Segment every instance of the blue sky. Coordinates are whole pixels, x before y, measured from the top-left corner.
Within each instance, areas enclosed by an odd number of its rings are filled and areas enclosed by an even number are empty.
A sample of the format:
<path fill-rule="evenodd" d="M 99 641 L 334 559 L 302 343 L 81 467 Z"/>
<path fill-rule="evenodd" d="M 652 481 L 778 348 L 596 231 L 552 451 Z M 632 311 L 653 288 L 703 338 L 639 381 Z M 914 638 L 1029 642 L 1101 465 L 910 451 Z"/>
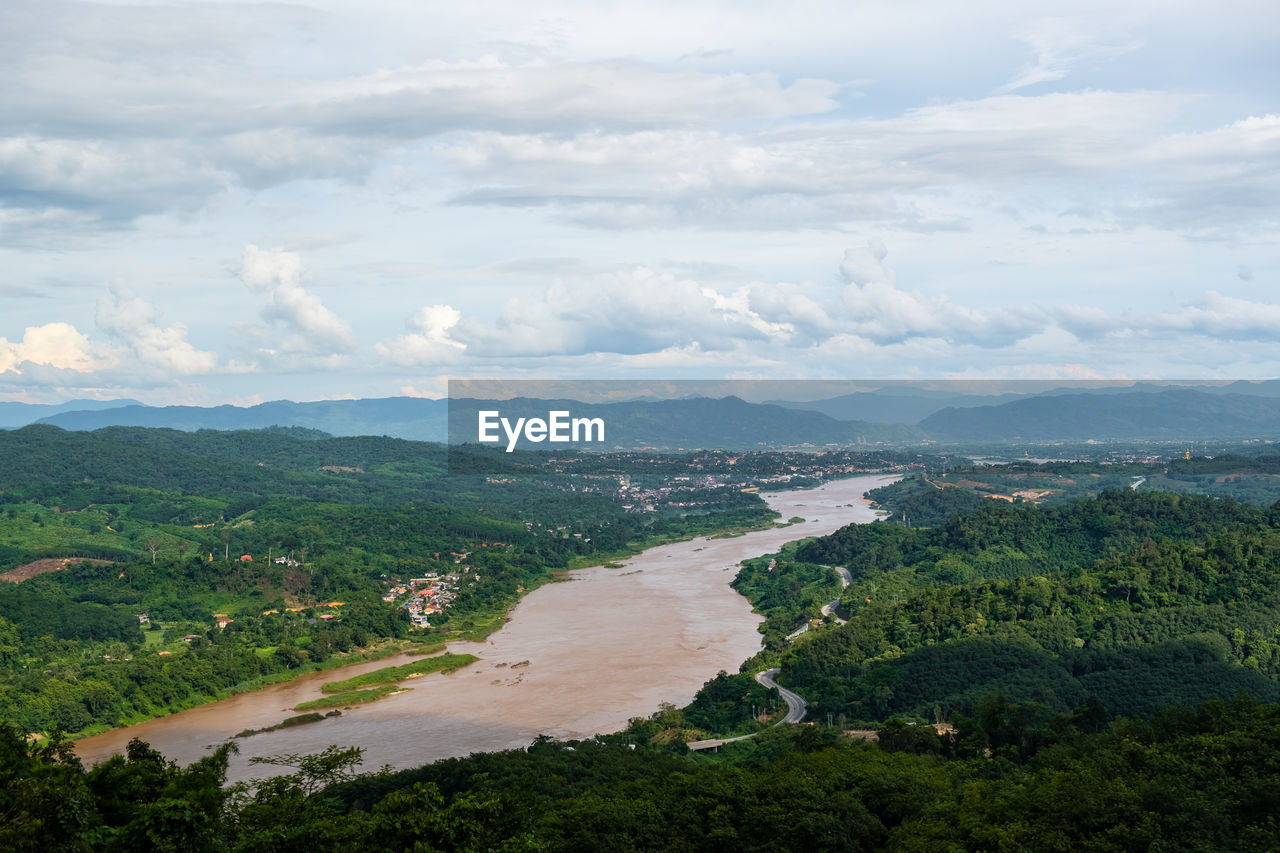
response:
<path fill-rule="evenodd" d="M 1280 174 L 1280 14 L 1270 2 L 669 3 L 141 2 L 130 4 L 5 1 L 0 21 L 0 399 L 52 402 L 77 397 L 132 397 L 151 403 L 210 403 L 443 393 L 446 378 L 1261 378 L 1279 376 Z"/>

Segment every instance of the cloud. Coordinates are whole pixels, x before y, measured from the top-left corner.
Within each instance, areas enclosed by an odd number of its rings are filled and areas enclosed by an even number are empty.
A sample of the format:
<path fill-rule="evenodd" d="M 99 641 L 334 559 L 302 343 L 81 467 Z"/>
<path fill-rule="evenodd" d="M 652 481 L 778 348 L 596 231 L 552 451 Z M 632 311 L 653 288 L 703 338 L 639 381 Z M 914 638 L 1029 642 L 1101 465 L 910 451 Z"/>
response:
<path fill-rule="evenodd" d="M 841 85 L 826 79 L 799 79 L 784 85 L 774 73 L 715 73 L 662 70 L 639 61 L 535 62 L 512 64 L 491 55 L 480 59 L 454 62 L 436 61 L 304 89 L 289 113 L 299 125 L 338 133 L 377 134 L 401 138 L 420 138 L 456 129 L 561 132 L 595 127 L 712 126 L 728 121 L 817 114 L 834 110 Z"/>
<path fill-rule="evenodd" d="M 21 341 L 11 342 L 0 336 L 0 373 L 12 372 L 21 374 L 25 366 L 35 365 L 84 373 L 93 372 L 112 365 L 112 360 L 100 356 L 86 335 L 77 330 L 73 325 L 63 322 L 51 322 L 43 325 L 27 327 Z"/>
<path fill-rule="evenodd" d="M 390 340 L 378 342 L 375 346 L 376 352 L 398 364 L 408 366 L 422 366 L 456 361 L 466 348 L 465 344 L 450 337 L 450 330 L 457 326 L 461 318 L 460 312 L 449 305 L 426 305 L 410 318 L 406 325 L 418 331 Z"/>
<path fill-rule="evenodd" d="M 1209 291 L 1203 297 L 1176 310 L 1159 313 L 1153 318 L 1152 325 L 1155 331 L 1169 331 L 1201 335 L 1225 341 L 1261 341 L 1272 343 L 1280 339 L 1280 305 L 1227 296 L 1215 291 Z"/>
<path fill-rule="evenodd" d="M 1136 50 L 1143 46 L 1142 40 L 1129 37 L 1107 37 L 1099 35 L 1086 26 L 1087 19 L 1047 18 L 1035 22 L 1024 29 L 1020 36 L 1035 53 L 1035 62 L 1025 67 L 1011 80 L 997 89 L 1000 94 L 1008 93 L 1040 83 L 1062 80 L 1078 65 L 1085 63 L 1097 64 Z"/>
<path fill-rule="evenodd" d="M 743 341 L 791 341 L 796 329 L 791 323 L 763 315 L 755 306 L 766 303 L 757 292 L 754 302 L 750 288 L 725 293 L 691 280 L 639 266 L 632 270 L 596 277 L 581 285 L 553 284 L 537 297 L 516 296 L 507 300 L 492 325 L 464 318 L 453 337 L 467 345 L 471 353 L 487 357 L 564 355 L 603 352 L 632 355 L 694 345 L 702 350 L 730 350 Z M 776 301 L 764 306 L 780 316 Z"/>
<path fill-rule="evenodd" d="M 1118 74 L 1102 88 L 1025 97 L 1013 94 L 1137 49 L 1152 15 L 1139 4 L 1126 4 L 1104 24 L 1087 12 L 1049 18 L 993 2 L 982 11 L 928 10 L 945 40 L 877 6 L 850 10 L 828 2 L 811 5 L 813 22 L 781 38 L 770 15 L 738 7 L 711 14 L 668 7 L 660 14 L 634 4 L 611 11 L 629 30 L 620 40 L 596 11 L 534 16 L 509 7 L 500 26 L 461 14 L 432 12 L 431 37 L 417 35 L 403 52 L 367 52 L 342 28 L 356 22 L 350 7 L 170 7 L 17 0 L 0 7 L 0 70 L 12 84 L 0 96 L 0 222 L 14 214 L 29 242 L 61 229 L 121 228 L 151 214 L 208 212 L 212 202 L 308 180 L 363 184 L 393 169 L 417 170 L 432 191 L 449 192 L 459 204 L 548 207 L 560 223 L 617 230 L 668 227 L 933 231 L 970 228 L 992 210 L 1039 204 L 1067 211 L 1094 200 L 1099 220 L 1229 234 L 1243 224 L 1271 225 L 1276 217 L 1276 154 L 1263 129 L 1224 128 L 1222 134 L 1176 134 L 1194 97 L 1147 89 Z M 900 52 L 902 64 L 930 77 L 928 92 L 900 98 L 882 83 L 876 119 L 849 109 L 855 73 Z M 995 75 L 1008 68 L 1009 33 L 1032 47 L 1036 59 L 988 99 L 962 96 L 991 86 L 951 84 L 952 60 L 999 45 L 998 55 L 975 64 Z M 1259 148 L 1242 158 L 1239 137 L 1251 134 Z M 686 20 L 690 31 L 677 34 L 657 20 Z M 1203 16 L 1180 11 L 1173 19 L 1184 28 Z M 1217 17 L 1249 20 L 1245 9 Z M 935 58 L 937 70 L 913 68 Z"/>
<path fill-rule="evenodd" d="M 184 324 L 175 324 L 164 327 L 159 324 L 160 314 L 154 306 L 125 289 L 112 287 L 110 300 L 103 299 L 97 304 L 96 325 L 105 332 L 123 342 L 141 362 L 181 375 L 210 373 L 218 369 L 217 353 L 198 350 L 187 340 L 188 330 Z"/>
<path fill-rule="evenodd" d="M 404 145 L 445 134 L 481 131 L 571 133 L 597 128 L 712 127 L 720 123 L 823 113 L 836 108 L 843 84 L 824 79 L 783 79 L 775 72 L 670 70 L 637 59 L 528 56 L 502 58 L 473 42 L 461 50 L 467 58 L 431 58 L 431 50 L 414 51 L 416 61 L 384 66 L 381 55 L 352 60 L 349 35 L 332 30 L 334 15 L 300 7 L 174 8 L 153 4 L 138 8 L 51 0 L 38 3 L 17 0 L 0 6 L 0 72 L 10 84 L 0 94 L 0 210 L 81 212 L 97 224 L 118 228 L 149 214 L 196 211 L 235 189 L 262 190 L 301 180 L 364 181 L 379 164 L 404 153 Z M 313 39 L 320 30 L 343 45 L 294 47 L 281 33 Z M 51 229 L 57 224 L 28 214 L 27 227 Z"/>
<path fill-rule="evenodd" d="M 1106 312 L 1096 307 L 1073 305 L 1060 305 L 1050 311 L 1057 325 L 1082 340 L 1092 340 L 1122 327 L 1122 324 Z"/>
<path fill-rule="evenodd" d="M 55 216 L 54 211 L 77 213 L 94 221 L 126 222 L 141 215 L 168 209 L 191 211 L 224 189 L 229 177 L 208 162 L 195 145 L 182 141 L 97 139 L 91 140 L 49 138 L 27 134 L 5 137 L 0 133 L 0 188 L 0 206 L 46 217 Z"/>
<path fill-rule="evenodd" d="M 304 288 L 301 283 L 304 273 L 300 254 L 279 249 L 263 250 L 251 244 L 245 247 L 240 274 L 241 280 L 252 290 L 266 293 L 270 300 L 261 312 L 264 319 L 284 329 L 284 337 L 268 334 L 269 341 L 264 350 L 268 355 L 285 354 L 308 356 L 340 355 L 351 352 L 356 346 L 355 337 L 349 325 L 323 305 L 319 299 Z"/>
<path fill-rule="evenodd" d="M 847 284 L 842 293 L 844 305 L 858 335 L 880 344 L 901 342 L 913 338 L 937 338 L 950 342 L 988 347 L 1002 347 L 1042 331 L 1047 323 L 1041 311 L 1026 308 L 976 309 L 956 305 L 944 296 L 930 296 L 897 288 L 895 272 L 883 263 L 888 251 L 882 240 L 872 237 L 864 247 L 847 250 L 841 265 L 841 273 Z"/>
<path fill-rule="evenodd" d="M 1241 134 L 1263 135 L 1262 129 L 1237 129 L 1208 140 L 1161 135 L 1192 99 L 1167 93 L 1090 91 L 1027 97 L 1014 94 L 912 107 L 896 116 L 797 124 L 750 133 L 681 128 L 581 132 L 574 134 L 482 132 L 440 140 L 431 151 L 468 179 L 467 189 L 454 195 L 454 204 L 551 208 L 576 225 L 623 230 L 676 226 L 776 230 L 800 227 L 853 228 L 863 224 L 914 231 L 965 230 L 983 217 L 1005 217 L 1023 207 L 1057 212 L 1087 200 L 1103 221 L 1123 215 L 1126 221 L 1168 223 L 1171 214 L 1156 203 L 1172 195 L 1207 186 L 1200 176 L 1210 163 L 1235 171 Z M 1257 210 L 1225 204 L 1218 216 L 1229 222 L 1256 218 Z M 1163 172 L 1150 169 L 1152 157 L 1166 162 Z"/>

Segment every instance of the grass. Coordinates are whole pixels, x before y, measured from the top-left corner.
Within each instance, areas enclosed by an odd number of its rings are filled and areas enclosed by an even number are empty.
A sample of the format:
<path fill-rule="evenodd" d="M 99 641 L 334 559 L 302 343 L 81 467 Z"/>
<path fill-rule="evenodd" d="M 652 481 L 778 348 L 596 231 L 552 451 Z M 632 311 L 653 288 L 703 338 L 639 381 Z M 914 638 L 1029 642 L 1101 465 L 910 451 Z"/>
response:
<path fill-rule="evenodd" d="M 475 656 L 467 654 L 446 654 L 438 657 L 433 657 L 394 667 L 386 667 L 343 680 L 322 684 L 322 691 L 326 693 L 339 693 L 372 685 L 398 682 L 410 677 L 438 671 L 452 672 L 477 660 Z"/>
<path fill-rule="evenodd" d="M 401 688 L 394 685 L 385 685 L 376 688 L 343 692 L 301 703 L 295 706 L 294 710 L 301 711 L 307 711 L 330 708 L 336 708 L 373 702 L 392 694 L 402 692 L 409 688 Z"/>
<path fill-rule="evenodd" d="M 0 515 L 0 540 L 33 554 L 77 548 L 90 552 L 98 546 L 131 552 L 142 558 L 146 553 L 145 544 L 150 538 L 160 541 L 163 554 L 182 553 L 196 546 L 194 540 L 175 534 L 171 525 L 160 525 L 123 516 L 126 533 L 122 533 L 107 529 L 112 521 L 102 506 L 75 511 L 54 511 L 54 507 L 28 502 L 8 506 Z M 41 518 L 39 523 L 33 521 L 33 515 Z"/>
<path fill-rule="evenodd" d="M 232 737 L 236 738 L 246 738 L 257 734 L 266 733 L 305 724 L 322 721 L 329 717 L 342 715 L 340 711 L 334 710 L 324 714 L 317 712 L 311 712 L 287 718 L 278 724 L 258 729 L 245 729 Z"/>

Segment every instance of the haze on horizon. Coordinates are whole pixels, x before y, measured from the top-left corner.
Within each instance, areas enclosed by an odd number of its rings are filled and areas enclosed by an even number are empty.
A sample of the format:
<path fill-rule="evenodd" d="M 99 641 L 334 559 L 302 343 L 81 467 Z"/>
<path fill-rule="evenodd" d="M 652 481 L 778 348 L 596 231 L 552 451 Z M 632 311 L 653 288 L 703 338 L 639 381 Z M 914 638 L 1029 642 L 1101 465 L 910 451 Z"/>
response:
<path fill-rule="evenodd" d="M 152 404 L 443 394 L 446 378 L 1267 378 L 1280 375 L 1280 308 L 1268 288 L 1280 271 L 1280 129 L 1275 42 L 1280 16 L 1268 2 L 872 3 L 799 2 L 787 8 L 729 3 L 483 4 L 427 9 L 394 2 L 11 2 L 0 13 L 0 232 L 0 401 L 130 397 Z"/>

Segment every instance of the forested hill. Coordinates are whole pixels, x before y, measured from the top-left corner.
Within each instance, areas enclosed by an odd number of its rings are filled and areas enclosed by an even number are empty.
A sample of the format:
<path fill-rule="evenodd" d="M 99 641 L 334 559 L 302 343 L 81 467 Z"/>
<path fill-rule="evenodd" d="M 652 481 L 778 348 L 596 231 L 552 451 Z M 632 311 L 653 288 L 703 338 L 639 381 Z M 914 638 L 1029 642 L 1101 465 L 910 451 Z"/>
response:
<path fill-rule="evenodd" d="M 1137 439 L 1143 440 L 1274 436 L 1280 433 L 1280 399 L 1245 394 L 1213 393 L 1188 389 L 1175 390 L 1048 395 L 1016 400 L 999 405 L 967 408 L 947 407 L 919 421 L 918 427 L 937 440 L 966 441 Z"/>
<path fill-rule="evenodd" d="M 386 438 L 328 438 L 307 431 L 215 432 L 113 428 L 87 434 L 34 425 L 0 435 L 0 721 L 17 722 L 25 733 L 62 730 L 75 733 L 134 722 L 358 655 L 383 652 L 410 632 L 410 606 L 420 607 L 414 637 L 443 632 L 477 637 L 497 628 L 507 607 L 556 571 L 671 538 L 769 522 L 771 513 L 758 495 L 743 492 L 740 484 L 693 483 L 688 471 L 728 465 L 723 459 L 645 458 L 647 468 L 629 476 L 647 504 L 631 512 L 616 471 L 596 471 L 603 457 L 561 472 L 544 456 L 510 454 L 526 476 L 444 475 L 444 447 Z M 744 461 L 736 477 L 777 475 L 789 459 Z M 435 578 L 431 613 L 404 585 L 414 578 Z M 685 475 L 681 486 L 659 493 L 650 486 L 666 478 L 665 465 Z"/>
<path fill-rule="evenodd" d="M 1280 681 L 1280 533 L 1278 512 L 1226 500 L 1122 490 L 1059 508 L 989 502 L 974 512 L 953 516 L 934 529 L 911 529 L 881 524 L 852 526 L 800 547 L 799 559 L 848 567 L 854 578 L 839 609 L 850 621 L 796 644 L 784 657 L 782 680 L 808 697 L 816 710 L 868 721 L 903 715 L 926 719 L 972 713 L 983 695 L 998 694 L 1036 705 L 1042 715 L 1068 710 L 1093 697 L 1112 714 L 1149 713 L 1164 706 L 1230 697 L 1239 689 L 1262 699 L 1275 699 Z"/>
<path fill-rule="evenodd" d="M 446 430 L 447 401 L 407 397 L 300 402 L 274 401 L 247 407 L 226 405 L 209 407 L 124 405 L 105 409 L 62 411 L 47 415 L 39 421 L 71 430 L 95 430 L 110 426 L 165 428 L 193 431 L 204 429 L 249 430 L 278 426 L 318 429 L 336 435 L 390 435 L 408 439 L 443 441 Z"/>

